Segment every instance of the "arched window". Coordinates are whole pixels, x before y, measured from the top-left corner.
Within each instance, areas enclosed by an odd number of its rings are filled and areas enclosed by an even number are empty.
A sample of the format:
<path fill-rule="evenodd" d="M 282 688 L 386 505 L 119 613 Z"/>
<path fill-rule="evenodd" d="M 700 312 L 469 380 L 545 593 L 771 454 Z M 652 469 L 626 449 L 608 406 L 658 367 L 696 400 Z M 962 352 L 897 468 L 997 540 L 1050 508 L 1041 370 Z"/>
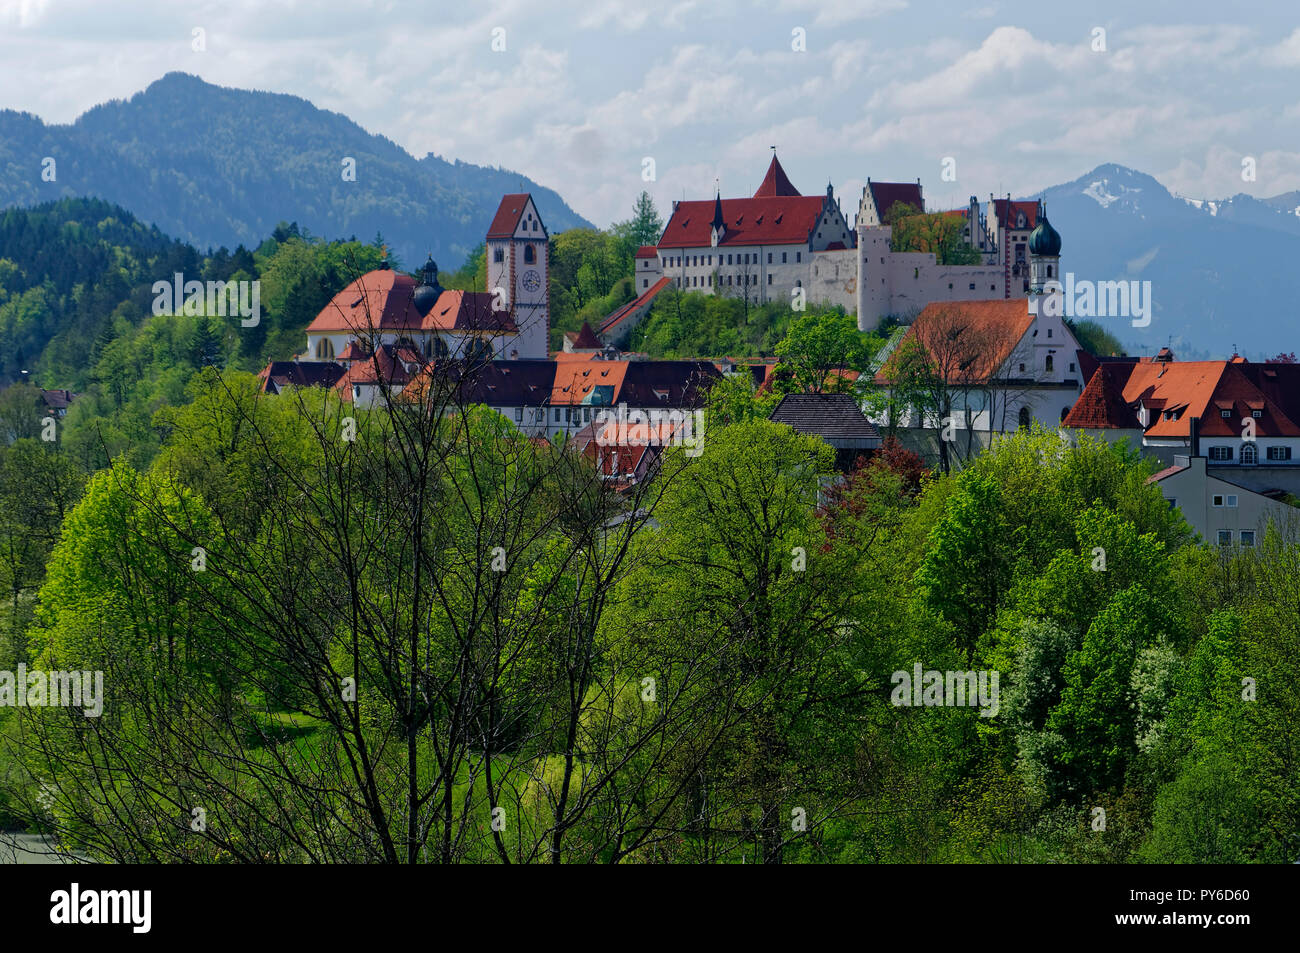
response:
<path fill-rule="evenodd" d="M 331 360 L 336 356 L 332 342 L 329 338 L 322 338 L 317 342 L 315 354 L 318 359 L 327 360 Z"/>
<path fill-rule="evenodd" d="M 441 336 L 435 335 L 430 342 L 430 357 L 435 360 L 442 360 L 449 357 L 450 351 L 446 342 Z"/>
<path fill-rule="evenodd" d="M 1060 417 L 1060 421 L 1063 422 L 1069 414 L 1071 408 L 1067 406 L 1061 409 Z"/>
<path fill-rule="evenodd" d="M 1023 428 L 1028 428 L 1031 423 L 1031 414 L 1029 408 L 1023 405 L 1018 412 L 1018 427 Z"/>
<path fill-rule="evenodd" d="M 1242 465 L 1255 465 L 1258 461 L 1258 453 L 1256 445 L 1252 442 L 1244 442 L 1241 451 L 1240 460 Z"/>
<path fill-rule="evenodd" d="M 526 264 L 531 264 L 535 262 L 535 254 L 534 247 L 530 244 L 525 246 L 524 253 L 524 260 Z"/>
<path fill-rule="evenodd" d="M 481 339 L 474 339 L 467 342 L 464 346 L 464 358 L 468 362 L 477 364 L 493 360 L 493 348 L 489 341 Z"/>

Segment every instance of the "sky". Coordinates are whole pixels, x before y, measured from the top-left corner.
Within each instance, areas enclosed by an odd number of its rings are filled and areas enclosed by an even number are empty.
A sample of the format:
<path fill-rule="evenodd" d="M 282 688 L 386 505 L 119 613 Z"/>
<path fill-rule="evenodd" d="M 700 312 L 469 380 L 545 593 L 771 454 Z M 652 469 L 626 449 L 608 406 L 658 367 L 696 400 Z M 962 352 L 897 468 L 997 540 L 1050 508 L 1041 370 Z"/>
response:
<path fill-rule="evenodd" d="M 1129 2 L 1092 4 L 860 0 L 656 0 L 473 0 L 457 3 L 267 0 L 107 2 L 103 0 L 0 0 L 0 107 L 34 112 L 47 122 L 66 123 L 102 100 L 130 97 L 169 71 L 183 70 L 216 84 L 300 95 L 398 143 L 411 152 L 513 169 L 557 190 L 574 209 L 600 226 L 629 217 L 636 195 L 646 188 L 664 210 L 676 199 L 750 195 L 762 179 L 774 144 L 791 181 L 806 194 L 821 193 L 830 181 L 850 218 L 865 180 L 922 181 L 930 208 L 962 207 L 970 195 L 1026 194 L 1074 179 L 1102 163 L 1115 162 L 1151 174 L 1177 195 L 1220 199 L 1243 191 L 1262 198 L 1300 188 L 1300 3 Z M 1242 178 L 1247 157 L 1254 169 L 1253 182 Z"/>

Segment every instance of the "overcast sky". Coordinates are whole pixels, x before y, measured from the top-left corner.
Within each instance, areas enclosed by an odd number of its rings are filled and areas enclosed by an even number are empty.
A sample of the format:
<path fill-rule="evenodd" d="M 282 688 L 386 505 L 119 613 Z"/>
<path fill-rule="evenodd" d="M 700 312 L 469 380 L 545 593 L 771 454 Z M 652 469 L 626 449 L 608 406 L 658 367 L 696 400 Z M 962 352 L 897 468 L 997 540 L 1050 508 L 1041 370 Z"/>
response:
<path fill-rule="evenodd" d="M 1065 3 L 906 2 L 902 0 L 776 0 L 763 4 L 710 0 L 465 1 L 456 3 L 263 0 L 105 2 L 101 0 L 0 0 L 0 108 L 21 109 L 62 124 L 105 99 L 128 97 L 169 71 L 182 70 L 223 85 L 297 94 L 394 140 L 418 157 L 427 153 L 515 169 L 557 190 L 577 211 L 601 225 L 626 216 L 643 185 L 665 209 L 673 198 L 708 198 L 718 178 L 724 195 L 749 195 L 761 179 L 774 143 L 793 182 L 805 193 L 820 192 L 830 180 L 850 213 L 864 179 L 922 180 L 930 206 L 961 206 L 970 194 L 1025 193 L 1070 180 L 1103 162 L 1118 162 L 1151 174 L 1180 195 L 1218 198 L 1244 191 L 1262 197 L 1300 188 L 1300 5 L 1290 3 L 1123 2 L 1071 10 Z M 1241 179 L 1244 156 L 1256 159 L 1256 181 Z M 642 162 L 654 157 L 656 181 L 642 183 Z M 955 159 L 956 182 L 941 179 L 944 157 Z M 191 49 L 194 29 L 205 31 L 206 52 Z M 504 28 L 505 51 L 492 51 L 494 29 Z M 792 49 L 802 29 L 806 50 Z M 1101 28 L 1106 51 L 1094 51 Z"/>

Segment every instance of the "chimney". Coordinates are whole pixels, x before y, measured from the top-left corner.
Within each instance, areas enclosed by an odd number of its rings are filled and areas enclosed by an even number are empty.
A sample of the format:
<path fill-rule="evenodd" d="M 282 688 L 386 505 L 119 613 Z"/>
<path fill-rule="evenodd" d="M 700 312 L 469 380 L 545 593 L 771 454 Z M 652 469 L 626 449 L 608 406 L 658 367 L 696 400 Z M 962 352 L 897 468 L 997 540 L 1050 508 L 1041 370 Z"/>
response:
<path fill-rule="evenodd" d="M 1200 456 L 1199 449 L 1199 417 L 1193 416 L 1188 420 L 1189 432 L 1189 455 L 1194 458 Z"/>

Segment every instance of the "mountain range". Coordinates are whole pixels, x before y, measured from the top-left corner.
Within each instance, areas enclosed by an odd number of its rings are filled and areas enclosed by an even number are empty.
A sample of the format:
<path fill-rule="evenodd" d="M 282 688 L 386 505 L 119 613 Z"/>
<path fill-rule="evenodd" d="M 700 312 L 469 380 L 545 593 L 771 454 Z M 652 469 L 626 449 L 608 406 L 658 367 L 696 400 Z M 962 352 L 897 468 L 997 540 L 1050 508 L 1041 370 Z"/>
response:
<path fill-rule="evenodd" d="M 550 231 L 591 225 L 567 206 L 556 192 L 509 170 L 448 161 L 431 153 L 418 160 L 391 140 L 368 132 L 343 115 L 321 109 L 297 96 L 219 87 L 184 73 L 169 73 L 129 99 L 106 102 L 89 110 L 68 125 L 47 124 L 32 114 L 0 110 L 0 207 L 26 206 L 64 197 L 94 196 L 122 206 L 169 235 L 202 248 L 256 246 L 283 220 L 327 239 L 355 237 L 369 242 L 379 232 L 404 266 L 415 269 L 430 252 L 445 270 L 456 269 L 483 238 L 504 192 L 530 191 Z M 344 159 L 355 159 L 355 181 L 346 181 Z"/>
<path fill-rule="evenodd" d="M 324 238 L 372 239 L 380 232 L 403 266 L 414 269 L 431 252 L 446 271 L 458 267 L 481 240 L 504 192 L 531 191 L 551 233 L 589 224 L 555 193 L 514 172 L 426 155 L 418 160 L 391 140 L 368 132 L 350 119 L 295 96 L 219 87 L 185 73 L 169 73 L 129 99 L 97 105 L 67 125 L 48 124 L 28 113 L 0 110 L 0 207 L 27 206 L 63 197 L 94 196 L 122 206 L 168 235 L 202 249 L 257 245 L 283 220 Z M 1176 196 L 1149 175 L 1117 164 L 1104 164 L 1073 181 L 1038 192 L 1063 240 L 1061 267 L 1078 279 L 1150 281 L 1154 314 L 1148 326 L 1136 327 L 1126 318 L 1099 319 L 1133 353 L 1148 353 L 1169 344 L 1180 358 L 1225 357 L 1235 349 L 1253 360 L 1300 349 L 1290 309 L 1300 255 L 1300 191 L 1259 200 L 1241 193 L 1222 200 Z M 355 182 L 343 177 L 343 159 L 355 159 Z M 53 182 L 42 176 L 47 157 L 55 161 Z"/>
<path fill-rule="evenodd" d="M 1300 192 L 1260 200 L 1243 194 L 1224 200 L 1190 199 L 1174 195 L 1150 175 L 1116 164 L 1103 164 L 1071 182 L 1046 189 L 1032 197 L 1044 199 L 1049 219 L 1062 236 L 1061 271 L 1090 281 L 1150 281 L 1153 311 L 1148 327 L 1134 327 L 1127 318 L 1096 318 L 1134 353 L 1148 354 L 1169 345 L 1179 359 L 1224 358 L 1236 351 L 1254 361 L 1297 350 L 1300 339 L 1293 312 L 1300 250 Z"/>

